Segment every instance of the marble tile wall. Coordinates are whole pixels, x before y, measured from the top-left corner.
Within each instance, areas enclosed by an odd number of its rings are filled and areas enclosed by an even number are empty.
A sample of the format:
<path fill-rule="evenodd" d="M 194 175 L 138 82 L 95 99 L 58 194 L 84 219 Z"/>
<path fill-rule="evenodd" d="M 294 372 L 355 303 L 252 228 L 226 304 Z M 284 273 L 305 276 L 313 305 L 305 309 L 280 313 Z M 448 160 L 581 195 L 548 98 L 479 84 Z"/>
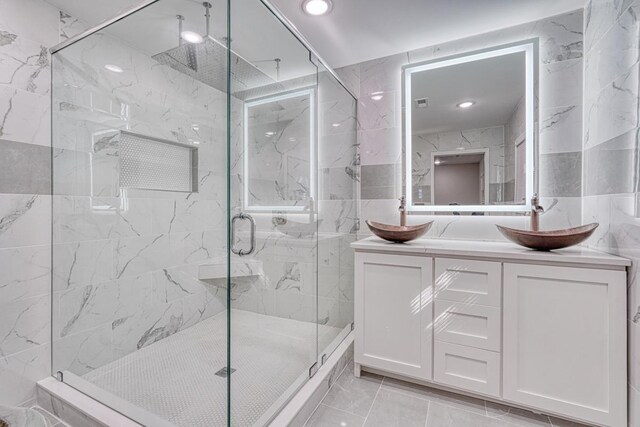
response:
<path fill-rule="evenodd" d="M 640 276 L 637 269 L 640 264 L 640 156 L 639 129 L 640 107 L 638 97 L 640 46 L 640 4 L 639 0 L 627 1 L 592 0 L 587 3 L 584 26 L 585 42 L 584 75 L 585 80 L 583 142 L 583 222 L 600 222 L 594 238 L 589 240 L 589 244 L 596 248 L 630 258 L 633 264 L 629 272 L 628 295 L 629 391 L 629 427 L 640 427 L 640 333 Z"/>
<path fill-rule="evenodd" d="M 355 101 L 328 72 L 321 69 L 317 75 L 282 83 L 290 90 L 300 87 L 316 86 L 319 115 L 317 121 L 319 139 L 317 148 L 318 170 L 316 178 L 318 183 L 315 215 L 280 212 L 251 213 L 257 223 L 257 248 L 251 258 L 260 261 L 265 273 L 259 277 L 234 279 L 232 291 L 232 307 L 264 314 L 311 322 L 342 328 L 353 322 L 353 252 L 349 244 L 356 239 L 357 210 L 356 191 L 359 177 L 356 134 Z M 243 155 L 242 135 L 232 130 L 234 145 L 233 154 L 239 161 L 233 162 L 232 198 L 235 206 L 243 206 L 240 198 L 244 162 L 240 161 Z M 278 231 L 273 222 L 275 216 L 302 223 L 318 220 L 318 233 L 311 236 L 288 236 Z M 245 234 L 240 234 L 239 246 L 249 237 Z M 238 117 L 238 130 L 242 127 L 242 118 Z"/>
<path fill-rule="evenodd" d="M 50 114 L 50 93 L 51 59 L 47 49 L 61 41 L 62 28 L 59 11 L 41 0 L 0 0 L 0 270 L 2 274 L 0 284 L 0 404 L 30 406 L 35 398 L 35 381 L 50 375 L 51 340 L 50 335 L 51 297 L 51 245 Z M 76 24 L 70 35 L 80 27 Z"/>
<path fill-rule="evenodd" d="M 54 78 L 53 87 L 53 272 L 53 371 L 68 371 L 80 375 L 173 334 L 226 309 L 226 291 L 198 279 L 198 267 L 202 262 L 225 257 L 226 227 L 225 156 L 216 155 L 226 150 L 226 95 L 170 68 L 105 33 L 97 33 L 57 53 L 53 59 Z M 194 147 L 198 150 L 196 174 L 197 191 L 185 192 L 120 188 L 120 131 L 124 131 Z M 119 65 L 124 72 L 115 73 L 104 68 L 107 62 Z M 64 15 L 61 21 L 62 28 L 69 29 L 71 17 Z"/>
<path fill-rule="evenodd" d="M 358 140 L 362 173 L 360 211 L 361 218 L 395 223 L 399 220 L 397 212 L 399 198 L 402 193 L 401 66 L 502 44 L 537 38 L 540 42 L 539 112 L 540 128 L 539 140 L 541 157 L 540 172 L 540 191 L 542 204 L 547 208 L 542 220 L 543 227 L 560 227 L 576 225 L 581 221 L 581 162 L 583 30 L 583 14 L 581 10 L 534 22 L 373 60 L 337 70 L 359 96 L 358 115 Z M 527 219 L 521 216 L 487 216 L 481 219 L 462 216 L 409 216 L 408 222 L 413 223 L 436 220 L 429 233 L 431 237 L 462 239 L 503 240 L 493 224 L 498 223 L 519 227 L 525 226 Z M 387 185 L 383 186 L 375 179 L 382 174 L 388 176 Z M 375 100 L 369 95 L 379 91 L 383 98 Z M 367 236 L 370 231 L 363 227 L 359 236 Z M 482 221 L 485 227 L 478 227 L 478 221 Z"/>

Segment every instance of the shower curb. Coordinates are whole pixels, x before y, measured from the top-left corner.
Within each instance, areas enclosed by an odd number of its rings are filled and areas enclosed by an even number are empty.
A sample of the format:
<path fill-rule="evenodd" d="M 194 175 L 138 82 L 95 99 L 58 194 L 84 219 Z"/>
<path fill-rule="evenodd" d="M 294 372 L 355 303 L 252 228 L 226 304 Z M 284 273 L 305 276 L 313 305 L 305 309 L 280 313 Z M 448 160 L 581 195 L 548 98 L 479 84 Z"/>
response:
<path fill-rule="evenodd" d="M 354 333 L 350 332 L 317 372 L 299 391 L 273 420 L 268 427 L 302 427 L 310 417 L 334 383 L 353 357 L 353 349 Z"/>

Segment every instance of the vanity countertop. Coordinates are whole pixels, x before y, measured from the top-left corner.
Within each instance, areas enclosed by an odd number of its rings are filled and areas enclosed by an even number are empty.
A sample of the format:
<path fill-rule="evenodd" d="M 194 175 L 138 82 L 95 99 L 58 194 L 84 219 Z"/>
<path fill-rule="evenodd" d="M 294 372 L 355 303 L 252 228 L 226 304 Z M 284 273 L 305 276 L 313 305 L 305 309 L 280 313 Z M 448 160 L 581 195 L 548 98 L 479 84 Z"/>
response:
<path fill-rule="evenodd" d="M 550 252 L 532 250 L 507 242 L 431 239 L 419 239 L 401 244 L 389 242 L 374 236 L 351 243 L 351 245 L 356 251 L 417 254 L 423 254 L 431 256 L 475 258 L 489 259 L 494 258 L 501 261 L 570 264 L 586 264 L 595 267 L 606 267 L 623 268 L 631 265 L 630 260 L 581 246 L 576 246 Z"/>

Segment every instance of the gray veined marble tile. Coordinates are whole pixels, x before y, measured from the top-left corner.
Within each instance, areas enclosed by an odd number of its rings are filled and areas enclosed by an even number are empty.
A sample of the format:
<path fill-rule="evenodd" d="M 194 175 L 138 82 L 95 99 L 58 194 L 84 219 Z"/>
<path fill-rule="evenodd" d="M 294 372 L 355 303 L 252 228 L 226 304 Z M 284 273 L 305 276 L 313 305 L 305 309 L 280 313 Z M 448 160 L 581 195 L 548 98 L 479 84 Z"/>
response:
<path fill-rule="evenodd" d="M 0 28 L 0 84 L 6 85 L 14 88 L 43 95 L 49 94 L 51 85 L 51 81 L 50 60 L 48 48 L 40 43 L 19 37 L 15 34 L 5 31 Z"/>
<path fill-rule="evenodd" d="M 4 249 L 0 250 L 0 271 L 2 271 L 2 277 L 0 277 L 0 301 L 9 302 L 27 298 L 46 294 L 50 292 L 51 288 L 51 278 L 50 274 L 51 268 L 51 253 L 50 246 L 30 246 L 26 247 Z"/>
<path fill-rule="evenodd" d="M 545 64 L 579 58 L 583 57 L 583 12 L 581 10 L 556 16 L 535 22 L 534 34 L 540 34 L 541 39 L 539 48 L 540 62 Z"/>
<path fill-rule="evenodd" d="M 633 67 L 601 90 L 593 94 L 585 93 L 584 136 L 584 147 L 588 148 L 599 144 L 623 134 L 636 128 L 638 124 L 638 77 L 639 70 L 637 62 Z"/>
<path fill-rule="evenodd" d="M 40 145 L 28 144 L 4 140 L 0 140 L 0 193 L 27 194 L 51 194 L 51 153 L 49 148 Z"/>
<path fill-rule="evenodd" d="M 0 400 L 5 404 L 17 406 L 22 404 L 29 400 L 34 398 L 36 394 L 36 382 L 49 375 L 51 366 L 50 359 L 51 349 L 48 343 L 0 359 L 0 391 Z"/>
<path fill-rule="evenodd" d="M 400 113 L 395 99 L 399 96 L 399 92 L 383 92 L 375 95 L 376 99 L 372 99 L 371 96 L 363 97 L 359 99 L 358 117 L 359 130 L 369 130 L 393 128 L 398 128 Z"/>
<path fill-rule="evenodd" d="M 598 90 L 610 83 L 630 68 L 638 61 L 640 41 L 638 37 L 640 23 L 638 16 L 640 5 L 635 4 L 623 12 L 603 37 L 593 46 L 589 46 L 590 50 L 585 58 L 585 87 L 592 91 Z"/>
<path fill-rule="evenodd" d="M 487 417 L 477 413 L 467 411 L 463 409 L 449 406 L 435 402 L 431 402 L 428 416 L 426 422 L 426 427 L 439 427 L 443 426 L 454 427 L 466 427 L 470 426 L 479 427 L 510 427 L 515 425 L 499 419 Z"/>
<path fill-rule="evenodd" d="M 485 404 L 482 400 L 458 394 L 439 390 L 386 377 L 385 378 L 382 385 L 382 389 L 396 392 L 408 396 L 422 399 L 426 399 L 434 403 L 437 403 L 451 407 L 460 409 L 482 415 L 486 414 Z"/>
<path fill-rule="evenodd" d="M 321 404 L 312 415 L 305 425 L 305 427 L 361 427 L 364 423 L 364 418 L 358 416 L 350 413 L 329 407 Z"/>
<path fill-rule="evenodd" d="M 636 148 L 628 148 L 624 135 L 584 151 L 584 166 L 585 170 L 583 186 L 585 195 L 590 196 L 608 194 L 634 193 L 638 173 L 637 171 Z M 636 134 L 635 130 L 628 134 Z"/>
<path fill-rule="evenodd" d="M 21 142 L 49 146 L 51 142 L 50 139 L 51 128 L 50 107 L 50 97 L 32 93 L 19 89 L 15 89 L 8 86 L 0 85 L 0 138 Z"/>
<path fill-rule="evenodd" d="M 393 391 L 386 388 L 381 388 L 378 393 L 365 423 L 365 426 L 378 427 L 423 427 L 426 421 L 429 408 L 431 402 L 425 399 Z"/>
<path fill-rule="evenodd" d="M 86 30 L 87 26 L 82 22 L 78 19 L 62 11 L 59 11 L 59 33 L 60 41 L 63 41 L 73 37 L 78 34 Z"/>
<path fill-rule="evenodd" d="M 491 402 L 486 402 L 487 416 L 493 418 L 503 421 L 511 425 L 531 427 L 550 427 L 550 421 L 548 416 L 540 414 L 536 414 L 530 411 L 507 406 Z"/>
<path fill-rule="evenodd" d="M 3 302 L 0 306 L 0 357 L 5 357 L 25 350 L 35 348 L 50 341 L 51 301 L 50 295 L 43 295 L 10 302 Z"/>
<path fill-rule="evenodd" d="M 573 152 L 582 150 L 582 109 L 581 105 L 570 105 L 559 107 L 540 110 L 541 121 L 539 129 L 539 150 L 540 154 Z"/>
<path fill-rule="evenodd" d="M 540 194 L 543 197 L 575 197 L 581 195 L 582 170 L 582 152 L 568 152 L 570 153 L 546 154 L 540 156 L 540 184 L 539 182 Z"/>
<path fill-rule="evenodd" d="M 578 105 L 582 105 L 583 59 L 574 59 L 570 60 L 541 65 L 540 69 L 539 86 L 539 100 L 541 109 Z"/>
<path fill-rule="evenodd" d="M 348 366 L 343 372 L 323 400 L 323 404 L 334 408 L 339 409 L 364 417 L 366 417 L 370 410 L 376 397 L 382 381 L 382 377 L 372 374 L 365 373 L 359 378 L 354 377 L 353 370 Z"/>

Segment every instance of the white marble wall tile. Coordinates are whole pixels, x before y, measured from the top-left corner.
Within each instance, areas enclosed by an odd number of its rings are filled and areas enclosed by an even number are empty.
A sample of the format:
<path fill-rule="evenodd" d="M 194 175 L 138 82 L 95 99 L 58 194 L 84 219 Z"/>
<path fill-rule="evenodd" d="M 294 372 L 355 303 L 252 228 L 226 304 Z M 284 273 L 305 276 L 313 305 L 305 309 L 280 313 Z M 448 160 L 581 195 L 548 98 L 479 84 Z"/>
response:
<path fill-rule="evenodd" d="M 63 338 L 54 340 L 52 345 L 53 347 L 53 372 L 62 371 L 68 371 L 78 375 L 83 375 L 114 360 L 113 357 L 113 347 L 111 329 L 111 324 L 107 323 L 95 328 L 84 330 L 78 333 L 68 335 Z"/>
<path fill-rule="evenodd" d="M 50 375 L 50 357 L 51 349 L 49 344 L 43 344 L 7 357 L 0 358 L 0 396 L 0 401 L 7 405 L 20 405 L 30 400 L 35 396 L 36 388 L 36 382 Z"/>
<path fill-rule="evenodd" d="M 540 203 L 546 211 L 540 217 L 540 222 L 542 229 L 559 229 L 580 226 L 582 223 L 581 211 L 582 207 L 582 197 L 558 197 L 554 198 L 546 197 L 540 197 Z"/>
<path fill-rule="evenodd" d="M 585 110 L 584 147 L 588 148 L 597 145 L 631 130 L 638 126 L 638 75 L 640 71 L 637 64 L 599 92 L 591 93 L 589 87 L 585 92 Z"/>
<path fill-rule="evenodd" d="M 589 0 L 585 7 L 584 29 L 585 37 L 585 51 L 589 52 L 595 45 L 611 28 L 615 22 L 634 1 L 632 0 Z"/>
<path fill-rule="evenodd" d="M 63 11 L 59 11 L 59 37 L 60 41 L 63 41 L 73 37 L 78 34 L 79 34 L 88 29 L 86 24 L 69 14 Z"/>
<path fill-rule="evenodd" d="M 114 251 L 113 246 L 115 241 L 109 240 L 97 240 L 60 244 L 54 244 L 53 249 L 53 291 L 61 291 L 71 289 L 80 286 L 105 282 L 113 279 Z"/>
<path fill-rule="evenodd" d="M 7 303 L 36 296 L 45 295 L 50 292 L 51 284 L 50 268 L 51 262 L 51 252 L 49 246 L 31 246 L 27 247 L 13 248 L 0 250 L 0 270 L 3 274 L 0 278 L 0 301 Z"/>
<path fill-rule="evenodd" d="M 349 233 L 355 231 L 355 220 L 358 214 L 355 200 L 323 200 L 318 202 L 319 210 L 319 216 L 324 220 L 319 226 L 319 232 L 344 233 Z"/>
<path fill-rule="evenodd" d="M 600 195 L 598 196 L 584 196 L 582 199 L 582 223 L 589 223 L 596 222 L 600 224 L 588 241 L 588 245 L 606 251 L 610 243 L 610 233 L 609 227 L 611 214 L 610 209 L 610 195 Z"/>
<path fill-rule="evenodd" d="M 629 387 L 629 406 L 629 427 L 636 427 L 640 426 L 640 391 L 634 387 Z"/>
<path fill-rule="evenodd" d="M 114 246 L 114 278 L 120 278 L 130 276 L 134 276 L 164 268 L 168 266 L 177 265 L 177 261 L 172 260 L 170 256 L 171 252 L 170 241 L 168 235 L 158 235 L 156 236 L 141 237 L 118 239 Z"/>
<path fill-rule="evenodd" d="M 372 93 L 381 91 L 386 92 L 399 92 L 401 89 L 401 74 L 398 70 L 409 61 L 406 52 L 368 61 L 360 64 L 360 69 L 359 73 L 360 81 L 360 99 L 370 97 Z"/>
<path fill-rule="evenodd" d="M 336 69 L 335 71 L 347 87 L 356 97 L 360 97 L 360 68 L 359 64 L 355 64 L 357 65 L 348 66 Z"/>
<path fill-rule="evenodd" d="M 58 10 L 46 3 L 39 0 L 0 0 L 0 9 L 3 13 L 0 17 L 0 31 L 4 31 L 16 35 L 21 38 L 29 39 L 49 47 L 55 45 L 58 41 L 58 21 L 59 19 Z"/>
<path fill-rule="evenodd" d="M 375 96 L 382 96 L 382 98 L 374 100 L 369 96 L 359 98 L 358 111 L 358 121 L 360 130 L 369 130 L 393 128 L 400 126 L 400 112 L 397 108 L 397 102 L 396 98 L 400 96 L 399 92 L 390 91 L 392 92 L 384 92 Z"/>
<path fill-rule="evenodd" d="M 539 154 L 561 153 L 581 151 L 582 145 L 582 110 L 581 105 L 570 105 L 566 106 L 546 109 L 540 109 L 539 142 Z"/>
<path fill-rule="evenodd" d="M 633 319 L 628 322 L 628 334 L 629 338 L 628 342 L 629 348 L 629 385 L 637 390 L 640 389 L 640 322 L 634 322 Z"/>
<path fill-rule="evenodd" d="M 0 197 L 0 248 L 27 246 L 49 245 L 51 233 L 50 224 L 51 212 L 50 197 L 42 195 L 25 195 L 3 194 Z"/>
<path fill-rule="evenodd" d="M 402 137 L 402 131 L 400 127 L 391 128 L 368 130 L 363 130 L 358 133 L 358 142 L 361 148 L 360 155 L 361 165 L 392 164 L 401 164 L 402 160 L 402 145 L 397 143 Z"/>
<path fill-rule="evenodd" d="M 547 109 L 555 107 L 566 107 L 582 104 L 583 84 L 583 58 L 563 61 L 546 64 L 541 64 L 539 72 L 539 105 L 540 109 Z"/>
<path fill-rule="evenodd" d="M 53 294 L 56 313 L 53 324 L 53 338 L 60 338 L 92 328 L 110 322 L 114 317 L 114 313 L 119 303 L 118 299 L 119 295 L 117 282 L 106 282 L 101 284 L 79 287 Z"/>
<path fill-rule="evenodd" d="M 534 27 L 533 34 L 540 34 L 540 47 L 539 54 L 541 63 L 545 64 L 579 58 L 583 57 L 583 14 L 581 10 L 537 21 Z"/>
<path fill-rule="evenodd" d="M 13 354 L 45 344 L 50 341 L 50 334 L 51 308 L 49 295 L 43 295 L 10 302 L 2 302 L 0 305 L 0 357 L 6 357 Z"/>
<path fill-rule="evenodd" d="M 151 273 L 152 279 L 152 287 L 153 297 L 162 303 L 166 303 L 192 295 L 203 294 L 206 289 L 206 285 L 197 278 L 198 266 L 187 266 L 175 268 L 165 268 Z"/>
<path fill-rule="evenodd" d="M 598 90 L 609 84 L 639 61 L 640 49 L 640 39 L 638 35 L 640 31 L 640 23 L 638 16 L 640 5 L 635 4 L 624 11 L 596 44 L 589 47 L 589 51 L 585 58 L 585 68 L 589 70 L 584 86 L 592 90 Z"/>
<path fill-rule="evenodd" d="M 51 83 L 51 76 L 49 52 L 47 46 L 37 42 L 22 38 L 17 35 L 6 32 L 0 28 L 0 70 L 0 84 L 10 86 L 14 88 L 43 95 L 49 94 Z"/>
<path fill-rule="evenodd" d="M 320 169 L 324 168 L 339 167 L 352 167 L 358 162 L 357 151 L 357 133 L 355 131 L 343 133 L 321 136 L 319 141 L 318 152 L 318 165 Z"/>
<path fill-rule="evenodd" d="M 51 125 L 50 110 L 50 101 L 49 97 L 15 88 L 8 86 L 0 85 L 0 137 L 14 141 L 49 146 L 50 144 Z"/>

